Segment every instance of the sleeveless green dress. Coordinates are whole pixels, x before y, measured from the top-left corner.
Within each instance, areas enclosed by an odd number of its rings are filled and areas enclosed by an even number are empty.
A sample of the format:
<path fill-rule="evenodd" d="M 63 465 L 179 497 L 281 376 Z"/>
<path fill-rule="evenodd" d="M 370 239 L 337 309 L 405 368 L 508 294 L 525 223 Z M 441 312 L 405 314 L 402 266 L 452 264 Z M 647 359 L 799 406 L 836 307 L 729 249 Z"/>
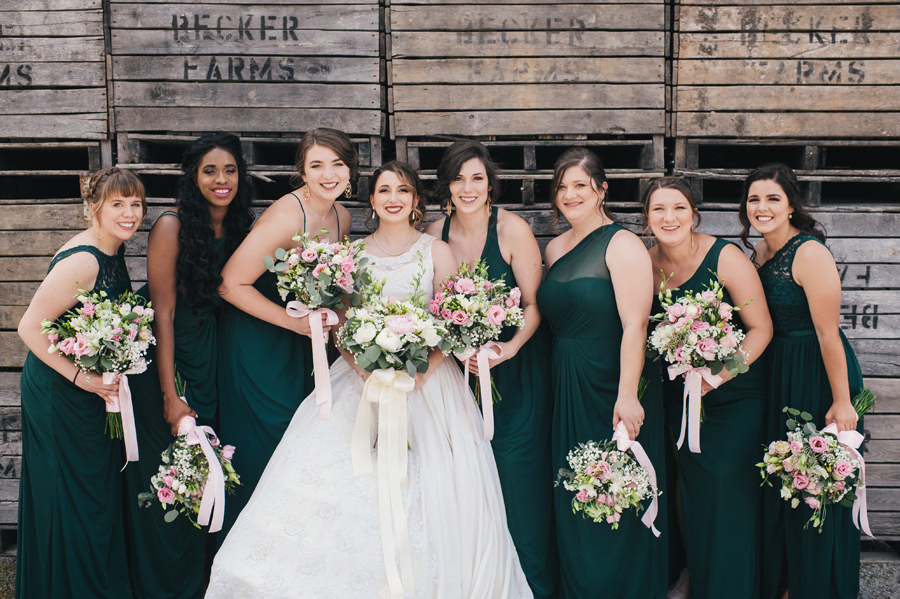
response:
<path fill-rule="evenodd" d="M 132 596 L 127 560 L 122 507 L 122 480 L 119 471 L 124 463 L 123 443 L 110 439 L 105 432 L 106 412 L 103 400 L 95 394 L 84 391 L 29 352 L 21 377 L 22 438 L 23 452 L 19 489 L 18 536 L 15 598 L 20 599 L 65 599 L 74 595 L 101 599 L 126 599 Z M 131 284 L 124 259 L 124 246 L 112 257 L 92 246 L 80 245 L 59 252 L 51 262 L 48 272 L 61 260 L 76 253 L 88 252 L 98 260 L 99 268 L 94 290 L 105 291 L 113 298 L 130 289 Z"/>
<path fill-rule="evenodd" d="M 151 345 L 151 361 L 146 372 L 130 378 L 140 454 L 140 460 L 125 469 L 126 500 L 126 520 L 133 591 L 135 598 L 160 599 L 190 599 L 202 596 L 206 539 L 206 528 L 196 529 L 184 515 L 169 523 L 164 521 L 164 512 L 157 501 L 149 508 L 138 507 L 136 496 L 150 490 L 150 478 L 156 474 L 161 463 L 160 455 L 174 440 L 170 427 L 163 417 L 163 401 L 154 349 Z M 218 393 L 216 381 L 218 348 L 217 337 L 217 312 L 224 302 L 216 295 L 212 304 L 199 309 L 195 316 L 190 299 L 178 296 L 174 314 L 175 365 L 186 384 L 186 400 L 197 413 L 199 425 L 215 426 Z M 220 271 L 227 259 L 225 238 L 215 239 L 216 270 Z M 149 298 L 149 292 L 145 284 L 137 293 Z M 178 216 L 176 212 L 166 211 L 161 216 L 168 214 Z"/>
<path fill-rule="evenodd" d="M 770 367 L 770 396 L 766 416 L 766 442 L 787 438 L 783 407 L 788 406 L 811 413 L 818 428 L 825 427 L 825 416 L 833 401 L 829 382 L 805 292 L 793 279 L 792 266 L 795 255 L 801 245 L 808 242 L 821 243 L 816 237 L 798 233 L 758 270 L 773 320 L 775 334 L 768 351 Z M 852 522 L 852 510 L 838 505 L 829 507 L 822 534 L 813 528 L 802 529 L 810 515 L 809 508 L 802 504 L 795 509 L 779 497 L 778 488 L 766 487 L 764 494 L 764 526 L 763 599 L 776 598 L 783 564 L 786 558 L 788 588 L 791 599 L 855 599 L 859 592 L 860 534 Z M 847 365 L 850 397 L 854 397 L 863 387 L 861 369 L 851 346 L 841 330 Z M 859 419 L 857 430 L 863 432 L 863 418 Z"/>
<path fill-rule="evenodd" d="M 232 464 L 242 480 L 234 495 L 227 496 L 222 532 L 216 534 L 219 547 L 251 496 L 272 454 L 280 441 L 298 406 L 314 389 L 311 339 L 254 317 L 230 304 L 224 309 L 219 328 L 219 436 L 223 441 L 236 447 Z M 253 285 L 264 297 L 283 307 L 287 304 L 278 294 L 276 274 L 266 270 Z M 304 213 L 303 231 L 307 227 Z"/>
<path fill-rule="evenodd" d="M 700 442 L 702 453 L 692 453 L 686 440 L 677 452 L 678 485 L 681 493 L 684 549 L 690 577 L 690 594 L 692 599 L 757 599 L 759 591 L 762 492 L 758 469 L 754 466 L 761 454 L 768 376 L 764 359 L 760 358 L 745 372 L 702 397 L 706 417 L 701 425 Z M 717 239 L 693 275 L 677 288 L 676 297 L 702 291 L 717 272 L 720 252 L 731 242 Z M 677 440 L 681 425 L 684 387 L 684 378 L 680 376 L 671 381 L 666 374 L 663 384 L 666 420 L 673 437 Z M 744 329 L 737 310 L 734 314 L 734 327 Z M 655 296 L 653 312 L 660 313 L 663 309 Z M 735 305 L 726 290 L 722 301 Z M 728 273 L 720 273 L 722 280 L 727 282 Z"/>
<path fill-rule="evenodd" d="M 555 473 L 550 460 L 551 422 L 553 405 L 550 371 L 545 359 L 551 344 L 547 327 L 543 323 L 515 356 L 492 369 L 491 373 L 502 400 L 494 404 L 495 432 L 491 443 L 503 492 L 508 525 L 523 569 L 536 599 L 557 597 L 558 589 L 558 555 L 553 519 L 553 491 L 550 483 Z M 501 254 L 497 232 L 497 207 L 492 207 L 487 236 L 481 257 L 488 267 L 489 278 L 502 278 L 511 288 L 517 285 L 513 270 Z M 498 341 L 506 342 L 516 333 L 515 327 L 505 327 Z M 450 217 L 444 223 L 442 238 L 445 243 L 449 238 Z M 473 376 L 469 382 L 474 390 L 478 378 Z"/>
<path fill-rule="evenodd" d="M 552 465 L 554 469 L 567 468 L 566 454 L 580 443 L 610 439 L 613 433 L 612 418 L 618 391 L 622 329 L 606 259 L 606 251 L 611 238 L 623 228 L 615 223 L 595 230 L 552 266 L 538 292 L 538 306 L 552 328 L 553 341 L 550 359 L 555 400 L 552 428 Z M 596 523 L 572 512 L 571 504 L 574 494 L 560 486 L 554 488 L 554 507 L 560 558 L 560 597 L 567 599 L 663 599 L 666 595 L 666 495 L 659 496 L 659 511 L 655 525 L 662 535 L 659 539 L 630 511 L 622 518 L 616 531 L 604 523 Z M 646 415 L 638 440 L 646 451 L 656 470 L 659 489 L 665 489 L 662 394 L 658 365 L 647 359 L 643 374 L 649 385 L 641 401 Z"/>

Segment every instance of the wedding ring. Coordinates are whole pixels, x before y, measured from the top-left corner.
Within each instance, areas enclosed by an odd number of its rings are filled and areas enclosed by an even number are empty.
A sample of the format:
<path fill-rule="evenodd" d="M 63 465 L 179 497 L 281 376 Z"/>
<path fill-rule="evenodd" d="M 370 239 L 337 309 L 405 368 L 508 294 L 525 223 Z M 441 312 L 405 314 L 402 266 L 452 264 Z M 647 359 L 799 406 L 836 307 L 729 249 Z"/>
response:
<path fill-rule="evenodd" d="M 638 425 L 641 426 L 642 426 L 644 422 L 643 420 L 639 422 Z"/>

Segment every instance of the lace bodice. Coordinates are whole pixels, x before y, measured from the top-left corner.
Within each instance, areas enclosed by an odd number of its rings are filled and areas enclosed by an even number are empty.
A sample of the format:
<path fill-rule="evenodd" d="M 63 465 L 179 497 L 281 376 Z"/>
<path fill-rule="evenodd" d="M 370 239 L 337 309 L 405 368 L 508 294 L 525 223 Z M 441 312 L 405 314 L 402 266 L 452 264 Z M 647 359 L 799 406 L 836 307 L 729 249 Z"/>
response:
<path fill-rule="evenodd" d="M 415 278 L 421 273 L 421 289 L 428 300 L 433 293 L 433 285 L 434 271 L 432 255 L 432 244 L 436 239 L 424 233 L 407 251 L 397 257 L 378 257 L 370 256 L 372 267 L 372 280 L 385 280 L 382 296 L 396 298 L 402 301 L 408 299 L 413 291 Z"/>
<path fill-rule="evenodd" d="M 123 243 L 116 256 L 107 255 L 97 248 L 89 245 L 79 245 L 61 251 L 53 258 L 48 269 L 48 274 L 59 261 L 79 252 L 87 252 L 93 255 L 98 261 L 99 269 L 93 289 L 95 291 L 105 291 L 113 300 L 126 291 L 131 289 L 131 282 L 124 259 L 125 248 Z"/>
<path fill-rule="evenodd" d="M 807 299 L 803 288 L 794 281 L 792 273 L 792 265 L 797 251 L 802 244 L 808 241 L 822 242 L 816 237 L 801 233 L 794 236 L 766 262 L 760 267 L 758 272 L 762 283 L 776 334 L 793 331 L 810 330 L 814 327 Z"/>

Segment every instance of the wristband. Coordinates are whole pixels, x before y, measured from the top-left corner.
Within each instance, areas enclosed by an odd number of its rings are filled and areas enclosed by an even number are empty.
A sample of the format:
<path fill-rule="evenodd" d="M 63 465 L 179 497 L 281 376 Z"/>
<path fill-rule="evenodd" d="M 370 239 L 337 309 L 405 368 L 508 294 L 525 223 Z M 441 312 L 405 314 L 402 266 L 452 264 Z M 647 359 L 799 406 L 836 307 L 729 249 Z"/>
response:
<path fill-rule="evenodd" d="M 80 370 L 81 369 L 77 370 L 72 380 L 72 382 L 74 385 L 77 378 L 77 376 L 80 374 L 81 370 Z"/>

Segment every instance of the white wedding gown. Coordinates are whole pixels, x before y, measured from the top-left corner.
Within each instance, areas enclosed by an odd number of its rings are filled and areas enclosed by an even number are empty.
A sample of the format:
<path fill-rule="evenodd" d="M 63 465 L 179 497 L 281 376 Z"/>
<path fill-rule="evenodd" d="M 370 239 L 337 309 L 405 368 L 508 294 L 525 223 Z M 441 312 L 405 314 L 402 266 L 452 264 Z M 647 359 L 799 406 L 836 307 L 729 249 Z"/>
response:
<path fill-rule="evenodd" d="M 374 472 L 360 477 L 352 474 L 350 443 L 364 382 L 342 356 L 330 369 L 333 398 L 331 420 L 319 420 L 314 393 L 303 401 L 269 463 L 253 495 L 216 556 L 206 599 L 287 597 L 376 599 L 388 583 L 379 522 L 377 449 L 372 449 Z M 480 438 L 482 419 L 458 366 L 446 358 L 422 387 L 408 394 L 408 481 L 401 487 L 408 526 L 415 597 L 449 599 L 532 598 L 507 527 L 503 500 L 490 442 L 476 443 L 465 412 L 467 402 Z M 387 280 L 382 294 L 405 300 L 422 261 L 427 265 L 423 281 L 426 293 L 432 293 L 433 266 L 431 248 L 434 238 L 424 235 L 401 257 L 374 259 L 374 278 Z"/>

